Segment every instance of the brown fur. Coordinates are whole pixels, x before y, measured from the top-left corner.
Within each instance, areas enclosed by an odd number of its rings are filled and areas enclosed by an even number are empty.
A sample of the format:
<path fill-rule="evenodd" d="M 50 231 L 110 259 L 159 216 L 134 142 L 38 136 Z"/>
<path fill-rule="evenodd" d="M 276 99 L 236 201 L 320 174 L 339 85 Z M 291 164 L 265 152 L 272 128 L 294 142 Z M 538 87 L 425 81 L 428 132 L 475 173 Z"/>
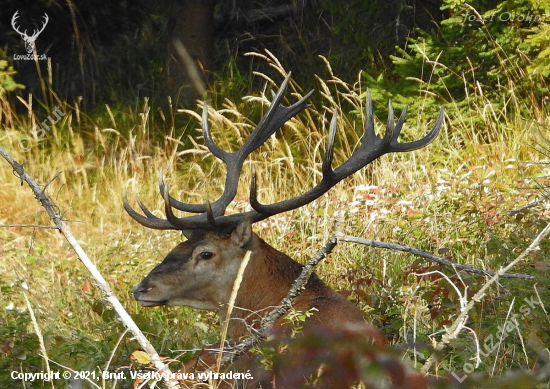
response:
<path fill-rule="evenodd" d="M 272 309 L 279 304 L 289 291 L 294 281 L 301 273 L 303 266 L 298 263 L 283 253 L 270 246 L 259 237 L 259 247 L 253 253 L 244 275 L 234 307 L 246 308 L 233 310 L 232 318 L 243 318 L 250 325 L 254 319 L 260 319 Z M 345 323 L 364 323 L 363 315 L 361 311 L 342 296 L 331 289 L 313 273 L 306 285 L 306 289 L 296 300 L 294 307 L 297 311 L 307 311 L 316 307 L 317 311 L 305 323 L 304 328 L 306 332 L 311 325 L 320 324 L 326 327 L 338 329 Z M 232 339 L 237 339 L 249 333 L 241 321 L 233 320 L 230 323 L 229 334 Z"/>
<path fill-rule="evenodd" d="M 204 232 L 195 233 L 189 240 L 180 244 L 139 284 L 134 287 L 134 297 L 145 306 L 166 305 L 185 305 L 202 309 L 217 310 L 223 320 L 227 315 L 227 305 L 239 267 L 246 252 L 251 250 L 251 256 L 240 285 L 228 327 L 229 338 L 235 341 L 249 334 L 249 327 L 258 327 L 262 318 L 281 302 L 302 270 L 303 266 L 269 245 L 252 232 L 250 222 L 244 221 L 229 235 Z M 351 326 L 366 326 L 362 312 L 345 298 L 328 287 L 316 274 L 312 274 L 303 293 L 299 295 L 294 305 L 296 311 L 316 310 L 303 324 L 303 334 L 314 333 L 320 328 L 335 332 L 342 331 Z M 196 369 L 200 371 L 206 370 L 216 359 L 215 355 L 205 351 L 195 360 L 188 362 L 182 370 Z M 250 355 L 246 355 L 232 370 L 240 368 L 245 370 L 257 367 Z M 255 378 L 265 381 L 262 387 L 271 387 L 271 374 L 255 368 Z M 280 318 L 275 327 L 286 332 L 282 327 L 285 318 Z M 258 386 L 258 381 L 251 386 Z M 207 259 L 204 253 L 209 253 Z"/>

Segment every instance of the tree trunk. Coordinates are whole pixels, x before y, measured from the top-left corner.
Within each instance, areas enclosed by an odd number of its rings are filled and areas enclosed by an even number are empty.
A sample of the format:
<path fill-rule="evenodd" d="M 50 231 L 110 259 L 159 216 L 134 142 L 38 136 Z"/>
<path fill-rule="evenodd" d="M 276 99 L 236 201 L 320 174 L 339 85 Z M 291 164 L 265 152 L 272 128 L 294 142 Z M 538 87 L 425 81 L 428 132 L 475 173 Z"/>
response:
<path fill-rule="evenodd" d="M 214 36 L 214 20 L 213 22 L 215 0 L 171 0 L 168 8 L 169 28 L 169 38 L 165 69 L 166 73 L 167 94 L 172 97 L 174 106 L 179 103 L 190 104 L 196 99 L 202 97 L 203 92 L 202 88 L 206 79 L 207 71 L 211 69 L 213 60 Z M 180 41 L 182 46 L 177 45 Z"/>

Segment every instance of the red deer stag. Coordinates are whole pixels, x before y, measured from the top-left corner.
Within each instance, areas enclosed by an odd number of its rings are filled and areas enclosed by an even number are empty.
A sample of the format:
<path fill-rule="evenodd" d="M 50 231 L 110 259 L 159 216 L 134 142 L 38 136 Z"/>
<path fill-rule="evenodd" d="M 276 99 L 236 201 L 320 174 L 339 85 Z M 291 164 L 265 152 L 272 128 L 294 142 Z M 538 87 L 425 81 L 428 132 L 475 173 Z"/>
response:
<path fill-rule="evenodd" d="M 263 118 L 240 149 L 232 153 L 220 149 L 214 142 L 209 129 L 206 104 L 203 110 L 202 125 L 204 140 L 211 153 L 228 165 L 224 192 L 216 202 L 203 204 L 187 204 L 172 198 L 161 176 L 159 180 L 160 191 L 165 201 L 166 219 L 158 218 L 138 200 L 143 215 L 129 206 L 125 193 L 123 201 L 125 209 L 134 220 L 149 228 L 181 230 L 188 239 L 170 252 L 160 265 L 153 269 L 145 279 L 133 288 L 134 297 L 143 306 L 178 305 L 219 312 L 222 319 L 226 319 L 227 305 L 240 264 L 247 251 L 251 251 L 251 257 L 244 273 L 227 333 L 234 341 L 248 334 L 247 327 L 255 327 L 266 314 L 284 298 L 303 266 L 269 245 L 251 230 L 251 224 L 280 213 L 299 208 L 317 199 L 342 180 L 387 153 L 412 151 L 428 145 L 437 136 L 443 121 L 443 106 L 432 130 L 421 140 L 399 144 L 398 137 L 405 120 L 406 108 L 395 125 L 391 101 L 384 138 L 375 135 L 371 98 L 367 95 L 366 126 L 362 143 L 351 157 L 338 168 L 332 169 L 333 151 L 336 129 L 336 110 L 331 122 L 328 143 L 322 167 L 322 179 L 318 184 L 305 193 L 294 198 L 267 205 L 258 202 L 256 178 L 253 173 L 251 184 L 250 203 L 253 210 L 239 214 L 225 215 L 226 208 L 235 197 L 239 178 L 245 159 L 287 121 L 307 107 L 306 101 L 313 91 L 291 106 L 284 106 L 280 103 L 289 83 L 290 74 L 284 81 Z M 322 326 L 331 330 L 341 330 L 347 323 L 364 323 L 363 313 L 345 298 L 334 291 L 313 273 L 303 293 L 296 300 L 295 309 L 301 311 L 318 310 L 304 322 L 303 332 Z M 177 218 L 174 209 L 199 215 Z"/>

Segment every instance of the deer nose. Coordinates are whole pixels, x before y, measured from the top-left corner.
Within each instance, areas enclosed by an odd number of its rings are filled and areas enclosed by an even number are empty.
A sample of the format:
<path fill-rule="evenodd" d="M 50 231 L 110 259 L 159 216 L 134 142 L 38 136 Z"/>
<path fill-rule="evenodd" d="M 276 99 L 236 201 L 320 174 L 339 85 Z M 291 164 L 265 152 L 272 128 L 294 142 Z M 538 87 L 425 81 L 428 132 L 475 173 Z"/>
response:
<path fill-rule="evenodd" d="M 153 289 L 153 286 L 146 286 L 139 284 L 135 286 L 134 286 L 132 291 L 133 291 L 134 294 L 143 294 L 147 293 Z"/>

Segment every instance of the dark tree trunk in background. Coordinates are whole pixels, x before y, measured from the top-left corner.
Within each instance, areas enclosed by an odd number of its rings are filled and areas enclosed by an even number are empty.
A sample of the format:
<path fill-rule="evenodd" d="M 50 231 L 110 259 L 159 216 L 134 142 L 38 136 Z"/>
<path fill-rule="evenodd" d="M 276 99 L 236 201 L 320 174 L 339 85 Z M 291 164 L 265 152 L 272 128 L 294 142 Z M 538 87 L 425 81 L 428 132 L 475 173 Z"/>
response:
<path fill-rule="evenodd" d="M 197 85 L 205 82 L 207 73 L 211 68 L 213 60 L 214 38 L 214 12 L 215 0 L 170 0 L 167 10 L 169 21 L 169 30 L 168 47 L 165 67 L 167 94 L 172 97 L 174 103 L 192 104 L 195 99 L 202 97 Z M 177 41 L 181 42 L 190 60 L 186 60 L 185 55 L 177 46 Z M 200 80 L 192 79 L 198 76 Z"/>
<path fill-rule="evenodd" d="M 244 57 L 243 53 L 269 51 L 306 87 L 313 71 L 323 77 L 324 68 L 318 54 L 327 57 L 335 74 L 344 79 L 354 78 L 360 70 L 365 70 L 375 78 L 393 72 L 390 55 L 397 53 L 396 46 L 406 48 L 406 38 L 418 36 L 415 27 L 427 32 L 438 28 L 440 21 L 446 19 L 448 11 L 440 11 L 441 2 L 437 0 L 349 0 L 149 0 L 127 1 L 73 0 L 69 2 L 45 0 L 0 0 L 0 59 L 8 59 L 24 49 L 20 35 L 13 30 L 11 20 L 15 12 L 20 11 L 21 28 L 31 30 L 39 27 L 45 12 L 51 20 L 37 41 L 37 51 L 51 57 L 52 78 L 46 61 L 12 61 L 17 72 L 16 81 L 26 86 L 25 92 L 19 91 L 20 96 L 29 92 L 47 102 L 55 98 L 45 95 L 44 80 L 53 82 L 48 87 L 60 97 L 71 100 L 82 97 L 85 108 L 117 101 L 150 96 L 166 107 L 167 95 L 173 97 L 173 105 L 183 104 L 194 109 L 196 99 L 202 99 L 201 90 L 215 70 L 236 70 L 244 76 L 253 70 L 271 73 L 268 63 L 252 57 Z"/>

